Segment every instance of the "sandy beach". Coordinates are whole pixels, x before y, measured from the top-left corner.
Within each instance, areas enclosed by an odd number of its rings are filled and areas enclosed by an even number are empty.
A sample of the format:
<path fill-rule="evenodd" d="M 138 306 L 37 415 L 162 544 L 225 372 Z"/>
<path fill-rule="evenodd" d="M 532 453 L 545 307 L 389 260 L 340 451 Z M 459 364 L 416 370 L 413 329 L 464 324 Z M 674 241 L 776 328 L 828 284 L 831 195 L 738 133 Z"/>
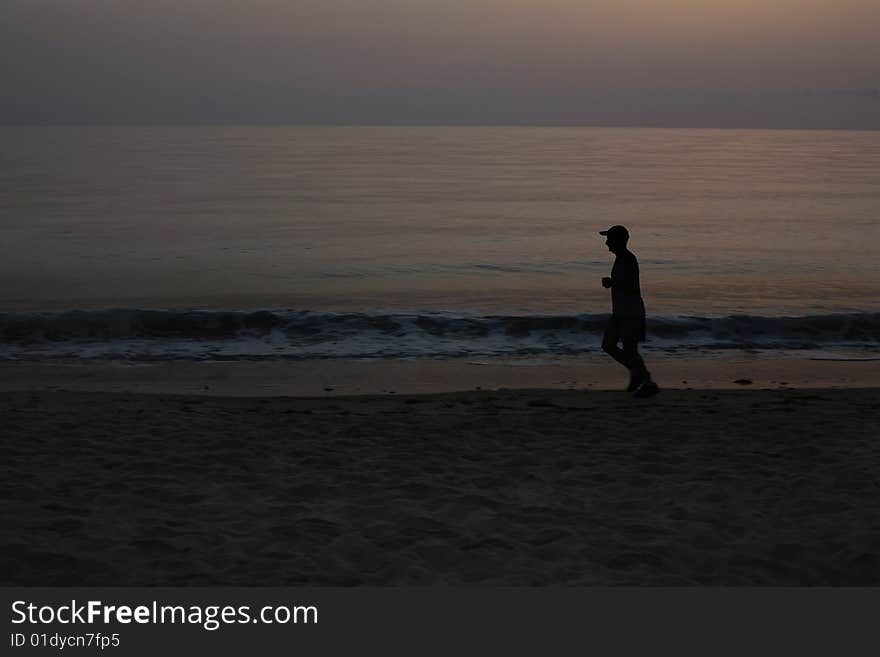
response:
<path fill-rule="evenodd" d="M 634 400 L 621 392 L 556 389 L 505 389 L 434 393 L 312 397 L 187 395 L 122 392 L 22 390 L 0 392 L 2 492 L 1 582 L 6 585 L 461 585 L 880 585 L 879 388 L 669 389 L 667 390 L 651 400 Z"/>

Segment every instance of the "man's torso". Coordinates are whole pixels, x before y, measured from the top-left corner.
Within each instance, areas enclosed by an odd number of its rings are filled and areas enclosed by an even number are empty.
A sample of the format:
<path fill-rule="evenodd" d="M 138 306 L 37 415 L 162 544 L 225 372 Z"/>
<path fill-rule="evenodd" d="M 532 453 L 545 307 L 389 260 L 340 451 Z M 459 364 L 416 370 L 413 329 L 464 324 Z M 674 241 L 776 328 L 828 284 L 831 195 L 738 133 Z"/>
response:
<path fill-rule="evenodd" d="M 639 271 L 637 257 L 628 250 L 616 256 L 611 274 L 612 284 L 612 311 L 615 316 L 622 317 L 643 317 L 646 313 L 640 290 Z"/>

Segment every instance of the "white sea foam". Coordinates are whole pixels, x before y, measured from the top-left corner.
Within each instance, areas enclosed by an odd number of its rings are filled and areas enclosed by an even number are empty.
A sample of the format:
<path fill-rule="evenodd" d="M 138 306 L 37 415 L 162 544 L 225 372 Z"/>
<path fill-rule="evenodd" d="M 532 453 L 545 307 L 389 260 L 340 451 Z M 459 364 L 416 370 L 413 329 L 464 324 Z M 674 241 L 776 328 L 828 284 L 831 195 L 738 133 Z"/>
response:
<path fill-rule="evenodd" d="M 420 313 L 326 313 L 281 310 L 227 311 L 110 309 L 98 311 L 71 311 L 59 313 L 0 313 L 0 358 L 11 360 L 35 360 L 60 358 L 147 361 L 183 359 L 212 361 L 258 359 L 386 358 L 572 355 L 597 351 L 609 315 L 601 314 L 559 315 L 500 315 L 482 316 L 448 312 Z M 648 321 L 649 347 L 672 351 L 743 349 L 788 350 L 851 348 L 866 351 L 880 350 L 880 312 L 789 317 L 736 316 L 720 317 L 651 317 Z"/>

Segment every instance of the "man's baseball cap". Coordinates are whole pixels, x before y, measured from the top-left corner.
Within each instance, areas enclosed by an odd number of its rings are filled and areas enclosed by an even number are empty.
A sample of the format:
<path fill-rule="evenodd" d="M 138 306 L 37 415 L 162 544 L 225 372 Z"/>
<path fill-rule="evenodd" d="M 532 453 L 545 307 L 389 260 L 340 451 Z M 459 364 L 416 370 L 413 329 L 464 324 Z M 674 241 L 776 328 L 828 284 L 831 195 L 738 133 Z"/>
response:
<path fill-rule="evenodd" d="M 620 225 L 615 225 L 604 231 L 599 232 L 600 235 L 606 236 L 614 238 L 621 238 L 627 240 L 629 239 L 629 232 L 624 226 Z"/>

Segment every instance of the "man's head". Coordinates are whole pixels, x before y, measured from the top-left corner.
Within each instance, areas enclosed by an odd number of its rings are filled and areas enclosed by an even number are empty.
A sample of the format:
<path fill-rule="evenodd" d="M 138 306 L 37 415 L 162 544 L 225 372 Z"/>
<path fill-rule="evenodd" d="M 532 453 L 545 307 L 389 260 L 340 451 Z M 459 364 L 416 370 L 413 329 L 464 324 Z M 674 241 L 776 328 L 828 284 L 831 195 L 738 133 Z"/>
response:
<path fill-rule="evenodd" d="M 629 238 L 629 231 L 623 226 L 619 225 L 615 225 L 606 230 L 600 231 L 599 235 L 606 236 L 606 245 L 611 252 L 616 254 L 626 249 Z"/>

